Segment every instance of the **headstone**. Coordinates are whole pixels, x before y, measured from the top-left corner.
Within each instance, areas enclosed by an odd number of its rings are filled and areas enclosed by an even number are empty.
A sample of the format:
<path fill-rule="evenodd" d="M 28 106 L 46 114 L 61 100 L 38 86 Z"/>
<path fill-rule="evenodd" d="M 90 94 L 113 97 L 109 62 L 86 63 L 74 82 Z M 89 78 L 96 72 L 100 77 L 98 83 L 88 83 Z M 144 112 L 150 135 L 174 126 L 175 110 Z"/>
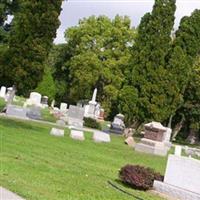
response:
<path fill-rule="evenodd" d="M 105 120 L 104 119 L 105 112 L 103 108 L 101 108 L 100 111 L 99 117 L 97 117 L 101 120 Z"/>
<path fill-rule="evenodd" d="M 85 140 L 84 134 L 83 131 L 71 129 L 70 136 L 72 139 L 78 140 L 82 141 Z"/>
<path fill-rule="evenodd" d="M 43 96 L 41 100 L 41 104 L 49 106 L 48 105 L 48 97 L 47 96 Z"/>
<path fill-rule="evenodd" d="M 28 104 L 26 105 L 32 105 L 41 106 L 41 96 L 42 98 L 41 94 L 40 94 L 36 92 L 32 92 L 31 91 L 30 96 L 26 103 Z"/>
<path fill-rule="evenodd" d="M 60 106 L 60 111 L 66 111 L 67 109 L 67 104 L 65 103 L 61 103 Z"/>
<path fill-rule="evenodd" d="M 95 88 L 93 94 L 92 99 L 93 100 L 89 101 L 89 105 L 85 106 L 85 115 L 84 113 L 85 117 L 95 118 L 95 109 L 97 104 L 96 100 L 97 92 L 97 88 Z"/>
<path fill-rule="evenodd" d="M 52 128 L 50 132 L 50 135 L 62 137 L 64 136 L 64 130 L 63 129 L 53 128 Z"/>
<path fill-rule="evenodd" d="M 134 147 L 135 146 L 135 142 L 133 137 L 129 136 L 129 137 L 125 139 L 125 144 L 126 144 L 131 147 Z"/>
<path fill-rule="evenodd" d="M 41 108 L 37 106 L 32 106 L 28 108 L 27 109 L 27 117 L 28 117 L 32 119 L 38 120 L 42 119 L 41 114 Z"/>
<path fill-rule="evenodd" d="M 6 114 L 9 116 L 13 116 L 19 118 L 25 118 L 26 120 L 27 116 L 27 112 L 26 108 L 24 108 L 22 107 L 9 104 L 8 106 L 7 104 Z"/>
<path fill-rule="evenodd" d="M 13 87 L 10 87 L 6 89 L 9 91 L 7 91 L 5 99 L 7 101 L 7 105 L 12 104 L 16 91 L 16 89 L 14 85 Z"/>
<path fill-rule="evenodd" d="M 166 130 L 164 134 L 164 142 L 166 146 L 170 149 L 172 145 L 172 143 L 170 142 L 172 131 L 172 129 L 167 127 L 166 126 Z"/>
<path fill-rule="evenodd" d="M 163 126 L 162 125 L 161 123 L 157 122 L 150 122 L 152 123 L 145 124 L 145 131 L 144 138 L 141 139 L 140 143 L 136 144 L 135 146 L 135 150 L 141 152 L 153 154 L 162 156 L 166 156 L 170 146 L 166 145 L 166 134 L 167 128 Z"/>
<path fill-rule="evenodd" d="M 126 138 L 134 136 L 133 135 L 133 129 L 131 128 L 125 128 L 124 131 L 123 136 Z"/>
<path fill-rule="evenodd" d="M 123 115 L 119 113 L 119 114 L 116 115 L 113 122 L 111 123 L 111 127 L 110 131 L 113 133 L 119 134 L 123 134 L 125 128 L 124 119 L 124 115 Z"/>
<path fill-rule="evenodd" d="M 176 145 L 175 148 L 175 155 L 177 156 L 181 156 L 182 148 L 181 146 Z"/>
<path fill-rule="evenodd" d="M 83 126 L 84 110 L 85 109 L 77 106 L 70 105 L 68 112 L 68 125 L 73 126 L 78 128 L 82 128 Z"/>
<path fill-rule="evenodd" d="M 66 125 L 64 120 L 57 120 L 56 123 L 58 126 L 65 127 L 65 125 Z"/>
<path fill-rule="evenodd" d="M 110 142 L 111 141 L 110 136 L 109 134 L 103 132 L 97 131 L 96 130 L 93 134 L 93 140 L 96 142 Z"/>
<path fill-rule="evenodd" d="M 173 155 L 170 155 L 168 159 L 167 166 L 164 178 L 164 182 L 154 181 L 154 189 L 162 193 L 164 193 L 175 198 L 177 198 L 183 200 L 200 200 L 200 160 L 198 160 L 191 158 Z"/>
<path fill-rule="evenodd" d="M 51 103 L 51 108 L 54 108 L 55 104 L 55 100 L 54 99 Z"/>
<path fill-rule="evenodd" d="M 5 98 L 6 94 L 6 87 L 2 86 L 0 90 L 0 97 Z"/>

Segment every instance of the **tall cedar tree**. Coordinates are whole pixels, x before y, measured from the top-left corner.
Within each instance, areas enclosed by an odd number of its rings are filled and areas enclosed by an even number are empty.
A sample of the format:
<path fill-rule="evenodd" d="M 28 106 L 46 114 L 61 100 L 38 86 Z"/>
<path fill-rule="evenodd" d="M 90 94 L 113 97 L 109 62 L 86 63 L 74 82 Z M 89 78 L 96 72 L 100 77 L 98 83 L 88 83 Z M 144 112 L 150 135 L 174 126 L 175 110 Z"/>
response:
<path fill-rule="evenodd" d="M 6 58 L 5 57 L 7 69 L 4 75 L 6 78 L 7 82 L 17 85 L 17 89 L 20 94 L 27 94 L 30 90 L 34 89 L 42 78 L 44 70 L 44 66 L 43 63 L 47 56 L 50 49 L 52 45 L 53 40 L 56 36 L 56 31 L 59 25 L 59 20 L 58 18 L 61 10 L 61 6 L 62 0 L 42 0 L 38 1 L 32 0 L 19 0 L 18 4 L 19 8 L 18 12 L 14 15 L 13 26 L 11 30 L 9 44 L 9 49 Z"/>
<path fill-rule="evenodd" d="M 167 71 L 165 68 L 165 60 L 167 56 L 171 41 L 171 31 L 173 27 L 174 23 L 174 15 L 176 8 L 175 4 L 175 0 L 156 0 L 153 9 L 152 13 L 147 13 L 142 19 L 138 29 L 138 36 L 136 40 L 135 44 L 133 48 L 133 62 L 132 81 L 131 79 L 132 84 L 138 91 L 138 101 L 137 105 L 138 109 L 138 113 L 137 120 L 142 122 L 148 120 L 156 120 L 161 121 L 165 119 L 169 116 L 171 106 L 169 102 L 167 91 L 170 86 L 169 81 L 167 77 Z"/>
<path fill-rule="evenodd" d="M 199 122 L 200 118 L 199 100 L 200 88 L 199 79 L 200 75 L 199 70 L 200 62 L 198 57 L 197 63 L 195 65 L 196 58 L 200 53 L 200 10 L 195 10 L 190 17 L 184 17 L 181 21 L 179 29 L 176 33 L 176 38 L 174 42 L 174 46 L 169 64 L 169 66 L 173 76 L 177 78 L 172 78 L 173 82 L 172 83 L 177 86 L 180 92 L 180 96 L 181 96 L 183 100 L 181 106 L 178 107 L 175 117 L 174 121 L 177 122 L 176 126 L 177 128 L 179 123 L 184 128 L 185 132 L 189 133 L 189 141 L 193 137 L 199 139 L 196 137 L 200 131 L 200 126 Z M 180 123 L 184 118 L 184 124 Z M 178 48 L 179 52 L 176 52 Z"/>

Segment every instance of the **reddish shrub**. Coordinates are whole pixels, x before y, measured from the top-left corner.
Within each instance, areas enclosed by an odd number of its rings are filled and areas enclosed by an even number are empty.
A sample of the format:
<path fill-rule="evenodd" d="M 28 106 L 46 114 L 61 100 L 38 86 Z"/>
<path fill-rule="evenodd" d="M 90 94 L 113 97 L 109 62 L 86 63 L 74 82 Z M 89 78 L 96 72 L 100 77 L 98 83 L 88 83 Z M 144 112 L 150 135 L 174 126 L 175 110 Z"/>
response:
<path fill-rule="evenodd" d="M 120 171 L 119 172 L 119 177 L 122 182 L 129 185 L 133 188 L 141 190 L 147 190 L 153 187 L 153 181 L 156 180 L 163 181 L 163 176 L 158 173 L 157 174 L 154 170 L 150 168 L 146 168 L 138 165 L 127 165 L 123 167 L 122 167 Z"/>

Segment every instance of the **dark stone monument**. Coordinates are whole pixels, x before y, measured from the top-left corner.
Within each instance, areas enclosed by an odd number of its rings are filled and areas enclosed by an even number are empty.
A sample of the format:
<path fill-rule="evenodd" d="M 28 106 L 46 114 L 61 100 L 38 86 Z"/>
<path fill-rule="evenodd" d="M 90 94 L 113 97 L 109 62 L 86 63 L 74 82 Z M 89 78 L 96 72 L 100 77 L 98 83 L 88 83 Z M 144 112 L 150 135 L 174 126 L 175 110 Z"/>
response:
<path fill-rule="evenodd" d="M 124 119 L 124 115 L 120 114 L 117 114 L 114 119 L 114 120 L 111 124 L 110 132 L 118 134 L 123 134 L 125 128 Z"/>

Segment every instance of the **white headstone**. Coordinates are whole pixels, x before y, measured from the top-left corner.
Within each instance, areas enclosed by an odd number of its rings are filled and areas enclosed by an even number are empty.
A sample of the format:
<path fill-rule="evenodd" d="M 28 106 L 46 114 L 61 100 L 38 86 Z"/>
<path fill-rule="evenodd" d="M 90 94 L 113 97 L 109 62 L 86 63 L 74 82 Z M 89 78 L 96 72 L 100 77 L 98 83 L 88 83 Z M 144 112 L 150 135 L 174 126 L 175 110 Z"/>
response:
<path fill-rule="evenodd" d="M 167 127 L 165 132 L 165 136 L 164 141 L 166 142 L 170 142 L 171 134 L 172 133 L 172 129 Z"/>
<path fill-rule="evenodd" d="M 64 130 L 63 129 L 53 128 L 52 128 L 50 132 L 50 135 L 59 136 L 64 136 Z"/>
<path fill-rule="evenodd" d="M 93 94 L 92 98 L 92 102 L 96 103 L 97 90 L 97 88 L 95 88 Z"/>
<path fill-rule="evenodd" d="M 110 136 L 109 134 L 99 131 L 95 131 L 93 135 L 93 140 L 96 142 L 110 142 L 111 141 Z"/>
<path fill-rule="evenodd" d="M 41 94 L 40 94 L 36 92 L 31 92 L 30 95 L 28 102 L 28 104 L 34 105 L 38 105 L 38 107 L 41 103 L 41 98 L 42 98 Z"/>
<path fill-rule="evenodd" d="M 177 145 L 175 147 L 175 155 L 177 156 L 181 156 L 182 151 L 182 147 Z"/>
<path fill-rule="evenodd" d="M 67 104 L 65 103 L 61 103 L 60 106 L 60 110 L 62 111 L 66 111 L 67 109 Z"/>
<path fill-rule="evenodd" d="M 77 130 L 73 130 L 72 128 L 70 135 L 71 138 L 73 139 L 82 141 L 85 140 L 84 134 L 83 131 Z"/>
<path fill-rule="evenodd" d="M 198 160 L 191 158 L 180 156 L 173 155 L 169 155 L 167 166 L 164 178 L 164 182 L 154 181 L 154 189 L 155 189 L 160 192 L 164 193 L 176 198 L 183 200 L 200 200 L 200 160 Z"/>
<path fill-rule="evenodd" d="M 5 98 L 6 94 L 6 87 L 2 86 L 0 90 L 0 97 Z"/>

